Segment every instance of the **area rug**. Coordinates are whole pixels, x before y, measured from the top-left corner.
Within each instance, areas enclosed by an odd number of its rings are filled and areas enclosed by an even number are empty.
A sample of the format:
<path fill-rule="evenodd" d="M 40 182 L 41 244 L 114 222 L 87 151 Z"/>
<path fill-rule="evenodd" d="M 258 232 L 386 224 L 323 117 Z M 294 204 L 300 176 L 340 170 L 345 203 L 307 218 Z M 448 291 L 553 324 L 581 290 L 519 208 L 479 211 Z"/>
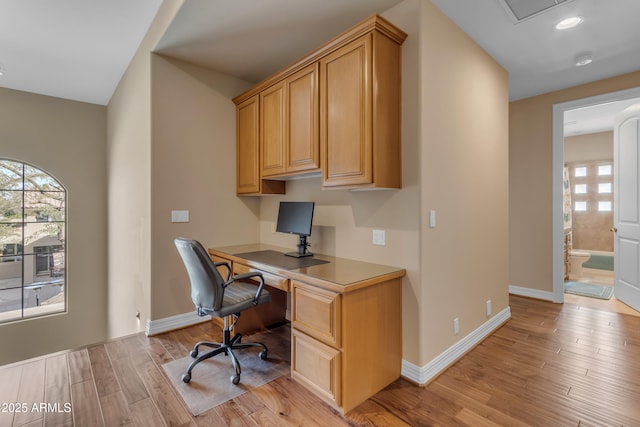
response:
<path fill-rule="evenodd" d="M 193 359 L 189 356 L 167 363 L 162 366 L 172 385 L 182 398 L 194 416 L 198 415 L 212 408 L 290 372 L 290 329 L 288 325 L 284 325 L 272 330 L 261 332 L 241 338 L 243 342 L 250 342 L 257 341 L 262 342 L 268 347 L 268 358 L 264 361 L 258 357 L 259 349 L 246 349 L 234 351 L 242 370 L 239 385 L 233 385 L 230 380 L 235 371 L 229 358 L 223 354 L 218 355 L 199 364 L 193 369 L 191 381 L 187 384 L 180 379 L 189 364 Z M 202 351 L 207 351 L 208 347 L 201 347 Z"/>
<path fill-rule="evenodd" d="M 604 270 L 613 271 L 614 269 L 614 265 L 613 256 L 609 255 L 602 255 L 592 254 L 590 258 L 584 263 L 583 263 L 582 267 L 587 268 Z"/>
<path fill-rule="evenodd" d="M 608 300 L 612 297 L 614 290 L 613 286 L 573 281 L 566 281 L 564 284 L 564 291 L 567 293 L 589 297 Z"/>

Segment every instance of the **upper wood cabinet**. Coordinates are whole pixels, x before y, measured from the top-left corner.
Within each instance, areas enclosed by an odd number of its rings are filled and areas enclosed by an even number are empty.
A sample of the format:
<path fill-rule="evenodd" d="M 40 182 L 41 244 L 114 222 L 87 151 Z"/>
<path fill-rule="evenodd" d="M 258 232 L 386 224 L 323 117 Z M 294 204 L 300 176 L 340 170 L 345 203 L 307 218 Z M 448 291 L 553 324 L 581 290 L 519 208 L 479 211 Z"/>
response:
<path fill-rule="evenodd" d="M 256 95 L 239 104 L 236 109 L 236 132 L 237 136 L 236 147 L 236 190 L 238 194 L 243 194 L 258 193 L 260 189 L 259 162 L 259 100 Z"/>
<path fill-rule="evenodd" d="M 265 179 L 285 179 L 289 176 L 321 171 L 324 188 L 401 188 L 401 45 L 406 37 L 405 33 L 378 15 L 373 15 L 325 44 L 280 72 L 268 78 L 234 99 L 238 109 L 238 121 L 251 115 L 240 111 L 251 98 L 258 101 L 257 117 L 251 116 L 251 129 L 257 132 L 258 158 L 240 162 L 246 167 L 257 162 L 254 172 L 244 171 L 238 173 L 238 194 L 264 194 Z M 249 182 L 249 177 L 259 182 L 260 190 L 241 192 L 241 178 Z M 239 132 L 249 135 L 246 124 L 238 124 L 238 143 L 255 147 L 256 141 L 251 139 L 244 141 Z M 239 157 L 242 150 L 238 147 Z"/>
<path fill-rule="evenodd" d="M 320 60 L 321 90 L 321 142 L 323 173 L 323 187 L 328 188 L 400 188 L 402 180 L 401 155 L 401 116 L 400 93 L 401 87 L 400 44 L 375 30 L 351 42 Z"/>
<path fill-rule="evenodd" d="M 319 110 L 317 64 L 313 64 L 266 89 L 260 93 L 260 131 L 261 163 L 260 173 L 262 177 L 272 177 L 301 172 L 319 170 L 320 162 L 319 137 Z"/>
<path fill-rule="evenodd" d="M 236 193 L 240 195 L 285 194 L 285 183 L 281 181 L 271 181 L 262 179 L 260 175 L 260 130 L 259 97 L 255 95 L 238 104 L 236 110 Z"/>

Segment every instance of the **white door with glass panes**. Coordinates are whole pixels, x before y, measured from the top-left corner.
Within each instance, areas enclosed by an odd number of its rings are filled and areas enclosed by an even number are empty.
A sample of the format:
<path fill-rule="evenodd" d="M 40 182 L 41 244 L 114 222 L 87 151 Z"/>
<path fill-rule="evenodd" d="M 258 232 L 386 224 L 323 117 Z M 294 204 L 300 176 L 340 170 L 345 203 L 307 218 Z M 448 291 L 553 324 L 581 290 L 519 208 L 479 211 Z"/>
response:
<path fill-rule="evenodd" d="M 616 116 L 614 128 L 614 226 L 612 230 L 614 234 L 614 290 L 616 298 L 635 309 L 640 311 L 640 104 L 635 104 Z"/>

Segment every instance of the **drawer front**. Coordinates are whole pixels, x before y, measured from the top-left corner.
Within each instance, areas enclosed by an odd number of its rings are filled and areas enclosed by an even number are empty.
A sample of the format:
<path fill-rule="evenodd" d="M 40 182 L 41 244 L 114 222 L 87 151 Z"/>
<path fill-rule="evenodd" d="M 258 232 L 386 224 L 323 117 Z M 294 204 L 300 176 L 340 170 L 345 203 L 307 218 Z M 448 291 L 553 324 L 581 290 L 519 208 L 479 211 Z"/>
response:
<path fill-rule="evenodd" d="M 235 262 L 233 266 L 233 275 L 242 274 L 252 272 L 258 272 L 262 273 L 263 278 L 266 284 L 273 287 L 284 291 L 289 293 L 289 279 L 253 268 L 246 265 Z"/>
<path fill-rule="evenodd" d="M 322 289 L 306 285 L 300 282 L 292 281 L 292 326 L 323 342 L 336 348 L 341 347 L 341 295 Z"/>
<path fill-rule="evenodd" d="M 293 379 L 303 384 L 321 398 L 339 407 L 341 403 L 341 355 L 340 351 L 326 345 L 308 336 L 292 327 L 291 350 L 291 374 Z"/>

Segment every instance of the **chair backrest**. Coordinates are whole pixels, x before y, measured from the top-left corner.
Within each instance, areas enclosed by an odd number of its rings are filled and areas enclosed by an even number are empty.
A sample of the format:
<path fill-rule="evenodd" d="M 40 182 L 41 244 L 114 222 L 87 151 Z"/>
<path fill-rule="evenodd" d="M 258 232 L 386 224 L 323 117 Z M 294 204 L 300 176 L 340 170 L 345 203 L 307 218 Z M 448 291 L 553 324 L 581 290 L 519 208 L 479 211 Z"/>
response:
<path fill-rule="evenodd" d="M 189 276 L 191 284 L 191 294 L 192 300 L 200 313 L 200 309 L 219 310 L 222 304 L 223 294 L 224 290 L 223 287 L 224 281 L 204 247 L 198 241 L 184 238 L 176 238 L 174 242 L 177 249 L 182 259 Z"/>

